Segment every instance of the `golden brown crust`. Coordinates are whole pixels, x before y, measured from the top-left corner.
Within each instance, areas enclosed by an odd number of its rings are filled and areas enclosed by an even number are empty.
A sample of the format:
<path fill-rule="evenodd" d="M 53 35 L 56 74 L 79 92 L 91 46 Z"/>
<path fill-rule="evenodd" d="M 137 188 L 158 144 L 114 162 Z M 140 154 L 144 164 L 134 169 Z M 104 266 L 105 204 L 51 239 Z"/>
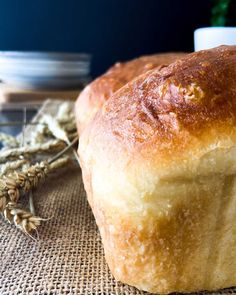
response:
<path fill-rule="evenodd" d="M 187 146 L 187 141 L 192 142 L 192 139 L 204 134 L 205 129 L 208 133 L 211 126 L 223 129 L 230 132 L 230 128 L 235 124 L 236 116 L 236 86 L 235 82 L 236 70 L 236 47 L 227 47 L 223 46 L 213 50 L 203 51 L 187 55 L 186 57 L 161 70 L 153 70 L 146 73 L 129 83 L 112 96 L 112 97 L 104 106 L 97 120 L 94 124 L 106 128 L 106 132 L 114 141 L 127 149 L 145 150 L 153 148 L 156 152 L 173 153 L 182 152 Z M 165 148 L 168 143 L 168 149 Z"/>
<path fill-rule="evenodd" d="M 91 121 L 98 109 L 100 109 L 106 100 L 114 93 L 123 86 L 134 78 L 148 71 L 157 67 L 160 69 L 165 66 L 184 56 L 184 53 L 167 53 L 163 54 L 159 54 L 141 57 L 127 62 L 121 63 L 117 63 L 113 66 L 103 75 L 99 77 L 86 87 L 82 92 L 78 98 L 76 103 L 77 123 L 79 132 L 80 134 L 87 124 Z"/>
<path fill-rule="evenodd" d="M 102 237 L 107 261 L 112 272 L 117 279 L 146 291 L 162 293 L 179 292 L 190 292 L 202 290 L 214 290 L 236 285 L 236 233 L 235 229 L 236 215 L 236 46 L 222 46 L 214 49 L 191 54 L 161 70 L 152 70 L 140 76 L 120 89 L 107 101 L 80 138 L 79 152 L 85 188 Z"/>

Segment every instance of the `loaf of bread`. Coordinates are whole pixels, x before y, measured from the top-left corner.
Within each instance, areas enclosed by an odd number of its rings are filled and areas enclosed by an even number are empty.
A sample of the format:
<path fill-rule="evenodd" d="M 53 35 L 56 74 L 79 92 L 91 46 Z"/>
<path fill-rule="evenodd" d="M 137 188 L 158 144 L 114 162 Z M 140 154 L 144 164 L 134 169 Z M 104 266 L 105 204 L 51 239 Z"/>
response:
<path fill-rule="evenodd" d="M 77 124 L 79 132 L 80 134 L 92 119 L 96 113 L 102 106 L 107 99 L 114 93 L 123 86 L 134 78 L 148 71 L 157 67 L 161 68 L 167 65 L 184 56 L 184 53 L 166 53 L 164 54 L 160 54 L 145 56 L 132 60 L 128 62 L 121 63 L 117 63 L 112 67 L 103 75 L 95 80 L 84 89 L 81 93 L 76 102 Z"/>
<path fill-rule="evenodd" d="M 116 279 L 146 291 L 162 293 L 181 292 L 190 292 L 202 290 L 214 290 L 236 285 L 236 46 L 222 46 L 217 48 L 191 54 L 161 70 L 155 69 L 140 76 L 120 89 L 107 101 L 80 138 L 79 151 L 85 187 L 89 201 L 99 228 L 104 246 L 107 263 Z"/>

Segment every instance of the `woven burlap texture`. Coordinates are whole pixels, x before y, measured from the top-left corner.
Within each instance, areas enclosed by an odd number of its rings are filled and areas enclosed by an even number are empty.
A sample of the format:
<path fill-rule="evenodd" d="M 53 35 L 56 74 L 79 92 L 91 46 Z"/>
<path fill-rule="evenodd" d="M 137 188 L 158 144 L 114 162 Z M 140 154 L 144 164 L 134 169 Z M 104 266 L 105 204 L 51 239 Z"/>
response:
<path fill-rule="evenodd" d="M 136 295 L 147 294 L 127 285 L 116 282 L 111 274 L 105 261 L 103 249 L 98 229 L 92 213 L 87 201 L 85 192 L 83 186 L 80 168 L 76 165 L 62 170 L 58 173 L 51 176 L 42 184 L 38 190 L 33 193 L 36 211 L 41 216 L 49 219 L 43 223 L 39 230 L 39 241 L 35 242 L 13 226 L 0 219 L 0 295 L 17 295 L 21 294 L 32 295 L 42 294 L 44 295 L 85 294 L 97 295 L 99 294 L 110 295 L 114 294 L 119 295 Z M 229 294 L 236 293 L 236 289 L 233 288 L 219 292 L 211 293 L 213 294 Z"/>
<path fill-rule="evenodd" d="M 0 247 L 1 251 L 0 276 L 0 294 L 72 294 L 142 294 L 133 288 L 119 284 L 114 280 L 105 262 L 104 255 L 99 233 L 91 211 L 87 202 L 81 178 L 81 173 L 79 168 L 75 167 L 56 175 L 51 176 L 40 188 L 34 195 L 36 211 L 42 216 L 51 219 L 43 223 L 39 230 L 40 237 L 39 242 L 35 242 L 27 237 L 13 226 L 8 225 L 2 219 L 0 223 Z"/>

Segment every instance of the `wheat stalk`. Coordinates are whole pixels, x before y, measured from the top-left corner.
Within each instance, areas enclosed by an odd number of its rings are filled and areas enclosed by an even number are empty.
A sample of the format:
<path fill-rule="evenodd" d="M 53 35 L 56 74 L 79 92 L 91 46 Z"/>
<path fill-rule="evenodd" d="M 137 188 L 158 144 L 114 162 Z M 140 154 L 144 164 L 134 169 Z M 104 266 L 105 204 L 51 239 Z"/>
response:
<path fill-rule="evenodd" d="M 62 123 L 61 124 L 70 122 L 74 122 L 75 121 L 74 116 L 73 107 L 74 105 L 70 102 L 63 102 L 59 108 L 57 114 L 56 118 L 58 122 Z"/>
<path fill-rule="evenodd" d="M 28 146 L 10 149 L 1 151 L 0 154 L 0 163 L 5 163 L 10 158 L 16 158 L 22 156 L 24 156 L 47 153 L 52 153 L 60 151 L 65 147 L 65 144 L 60 140 L 52 140 L 43 144 L 39 144 L 32 146 Z"/>
<path fill-rule="evenodd" d="M 56 117 L 51 116 L 53 115 L 45 114 L 42 118 L 42 122 L 47 125 L 47 127 L 52 134 L 53 136 L 66 142 L 68 139 L 69 134 L 76 131 L 75 116 L 74 118 L 73 106 L 72 104 L 68 102 L 64 102 L 59 108 Z"/>
<path fill-rule="evenodd" d="M 3 209 L 3 214 L 6 220 L 10 223 L 12 223 L 17 227 L 23 231 L 23 232 L 32 237 L 30 234 L 33 230 L 37 230 L 37 227 L 41 224 L 42 218 L 35 216 L 30 212 L 21 208 L 17 203 L 12 202 L 8 202 L 6 205 L 4 211 Z"/>
<path fill-rule="evenodd" d="M 47 125 L 49 129 L 55 138 L 59 139 L 59 140 L 63 141 L 69 146 L 71 143 L 66 131 L 63 128 L 58 121 L 51 116 L 49 115 L 45 115 L 44 118 L 45 121 L 44 121 Z M 79 163 L 79 159 L 77 154 L 75 150 L 73 148 L 73 152 L 74 156 L 78 163 Z M 76 136 L 74 139 L 77 138 L 77 133 Z"/>
<path fill-rule="evenodd" d="M 70 157 L 64 157 L 58 159 L 54 162 L 50 164 L 46 161 L 43 161 L 34 165 L 30 167 L 24 171 L 18 172 L 14 172 L 8 176 L 5 176 L 0 179 L 0 198 L 5 197 L 13 202 L 17 202 L 20 196 L 24 195 L 31 190 L 37 187 L 40 181 L 45 179 L 49 172 L 51 172 L 68 163 Z"/>
<path fill-rule="evenodd" d="M 37 144 L 41 144 L 45 142 L 45 138 L 46 136 L 45 132 L 46 126 L 44 125 L 37 125 L 33 132 L 31 134 L 30 143 L 35 145 Z"/>
<path fill-rule="evenodd" d="M 13 202 L 17 202 L 20 196 L 21 196 L 25 194 L 30 191 L 30 189 L 36 187 L 40 180 L 44 179 L 45 175 L 48 171 L 48 163 L 45 161 L 32 166 L 25 171 L 19 172 L 14 172 L 8 176 L 5 176 L 0 179 L 0 197 L 4 198 Z"/>
<path fill-rule="evenodd" d="M 64 124 L 63 127 L 65 131 L 66 131 L 69 136 L 70 133 L 74 133 L 78 131 L 77 130 L 75 122 L 68 122 Z"/>
<path fill-rule="evenodd" d="M 39 121 L 41 124 L 37 126 L 32 134 L 30 141 L 31 144 L 44 143 L 48 138 L 52 136 L 65 142 L 68 144 L 70 140 L 73 140 L 77 136 L 76 131 L 76 127 L 74 114 L 73 109 L 73 104 L 70 102 L 63 102 L 60 106 L 55 117 L 48 114 L 43 114 Z"/>
<path fill-rule="evenodd" d="M 31 212 L 24 209 L 17 203 L 20 197 L 28 193 L 32 193 L 33 189 L 37 188 L 39 183 L 46 179 L 49 173 L 67 164 L 70 159 L 71 158 L 63 156 L 74 144 L 78 142 L 78 137 L 76 132 L 76 127 L 71 103 L 62 103 L 55 118 L 46 114 L 42 116 L 41 120 L 37 124 L 36 130 L 31 138 L 29 142 L 30 146 L 16 148 L 0 151 L 0 163 L 5 163 L 1 168 L 0 181 L 0 212 L 2 212 L 5 219 L 19 228 L 29 236 L 30 232 L 37 229 L 43 219 L 35 215 L 32 204 L 30 206 Z M 47 153 L 59 152 L 60 152 L 50 159 L 28 167 L 29 163 L 30 162 L 23 157 Z M 53 136 L 57 139 L 44 142 L 49 139 L 49 136 Z M 6 164 L 9 159 L 18 159 Z M 23 167 L 21 171 L 13 171 L 21 167 Z M 39 142 L 35 146 L 33 142 Z M 32 197 L 29 201 L 32 203 Z M 66 142 L 67 147 L 64 146 Z"/>
<path fill-rule="evenodd" d="M 65 130 L 62 129 L 58 121 L 50 115 L 44 115 L 44 122 L 46 123 L 49 130 L 55 138 L 59 139 L 65 142 L 69 139 L 68 138 Z"/>
<path fill-rule="evenodd" d="M 21 172 L 15 172 L 8 176 L 5 176 L 0 179 L 0 210 L 3 214 L 6 220 L 14 224 L 29 235 L 32 230 L 36 230 L 40 223 L 43 219 L 34 215 L 33 213 L 23 209 L 17 203 L 20 197 L 31 191 L 32 189 L 36 188 L 41 181 L 45 180 L 46 176 L 50 173 L 65 165 L 70 161 L 70 157 L 63 157 L 56 160 L 51 163 L 44 161 L 36 164 Z"/>
<path fill-rule="evenodd" d="M 18 169 L 27 163 L 28 163 L 27 160 L 23 159 L 19 159 L 21 160 L 11 161 L 13 162 L 8 162 L 5 164 L 1 166 L 1 170 L 0 175 L 1 176 L 5 175 L 13 171 Z"/>
<path fill-rule="evenodd" d="M 36 126 L 35 130 L 32 132 L 31 136 L 30 143 L 35 144 L 40 143 L 44 143 L 46 139 L 47 139 L 52 136 L 48 128 L 46 123 L 44 121 L 44 116 L 46 115 L 44 115 L 40 118 L 39 122 L 42 124 Z"/>
<path fill-rule="evenodd" d="M 4 146 L 13 147 L 17 147 L 19 146 L 19 142 L 14 136 L 7 134 L 3 132 L 0 132 L 0 141 Z"/>
<path fill-rule="evenodd" d="M 42 125 L 38 125 L 32 135 L 31 142 L 32 143 L 42 143 L 51 135 L 52 135 L 57 138 L 63 140 L 64 142 L 68 136 L 70 139 L 75 137 L 76 136 L 71 137 L 71 133 L 75 134 L 76 130 L 75 118 L 73 112 L 72 104 L 68 102 L 64 102 L 59 108 L 56 117 L 53 117 L 47 114 L 45 114 L 41 117 L 39 121 Z"/>

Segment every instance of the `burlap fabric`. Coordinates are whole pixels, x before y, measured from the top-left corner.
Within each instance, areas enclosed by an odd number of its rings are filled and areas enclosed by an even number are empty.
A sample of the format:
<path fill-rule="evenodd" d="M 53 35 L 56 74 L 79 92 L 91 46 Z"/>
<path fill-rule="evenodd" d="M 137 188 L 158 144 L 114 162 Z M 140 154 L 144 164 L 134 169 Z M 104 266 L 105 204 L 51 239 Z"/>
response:
<path fill-rule="evenodd" d="M 94 218 L 87 201 L 81 178 L 81 172 L 78 166 L 74 165 L 67 169 L 63 169 L 58 173 L 51 176 L 47 180 L 34 194 L 35 205 L 37 213 L 41 216 L 50 219 L 44 222 L 39 229 L 40 240 L 36 242 L 27 237 L 13 226 L 7 224 L 0 218 L 0 295 L 30 294 L 31 295 L 41 294 L 45 295 L 78 294 L 104 295 L 121 294 L 130 295 L 147 294 L 127 285 L 116 282 L 111 274 L 105 261 L 103 249 L 99 233 Z M 236 293 L 236 289 L 233 288 L 213 293 L 211 294 L 229 294 Z"/>

